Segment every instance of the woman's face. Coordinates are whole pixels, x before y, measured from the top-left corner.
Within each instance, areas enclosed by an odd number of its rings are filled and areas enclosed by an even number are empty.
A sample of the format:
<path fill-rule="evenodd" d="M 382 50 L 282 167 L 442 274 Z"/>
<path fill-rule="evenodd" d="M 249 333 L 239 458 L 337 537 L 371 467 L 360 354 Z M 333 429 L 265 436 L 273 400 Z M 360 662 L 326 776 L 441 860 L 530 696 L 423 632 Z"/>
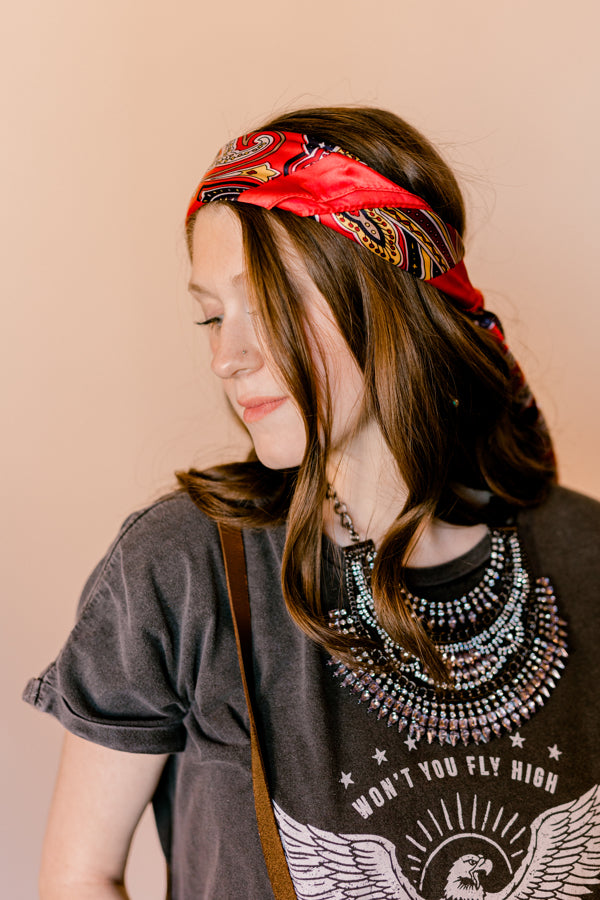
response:
<path fill-rule="evenodd" d="M 306 444 L 304 421 L 298 408 L 263 342 L 259 343 L 256 316 L 251 310 L 247 284 L 241 225 L 235 214 L 222 205 L 209 205 L 200 210 L 194 226 L 192 254 L 193 258 L 190 292 L 200 305 L 209 335 L 213 371 L 222 381 L 231 405 L 249 431 L 258 457 L 265 466 L 276 469 L 298 466 L 302 460 Z M 286 246 L 283 258 L 305 304 L 306 316 L 312 333 L 317 336 L 322 352 L 313 354 L 318 372 L 326 368 L 333 404 L 332 443 L 341 445 L 359 418 L 363 393 L 363 378 L 334 321 L 327 303 L 310 278 L 300 257 L 291 246 Z"/>

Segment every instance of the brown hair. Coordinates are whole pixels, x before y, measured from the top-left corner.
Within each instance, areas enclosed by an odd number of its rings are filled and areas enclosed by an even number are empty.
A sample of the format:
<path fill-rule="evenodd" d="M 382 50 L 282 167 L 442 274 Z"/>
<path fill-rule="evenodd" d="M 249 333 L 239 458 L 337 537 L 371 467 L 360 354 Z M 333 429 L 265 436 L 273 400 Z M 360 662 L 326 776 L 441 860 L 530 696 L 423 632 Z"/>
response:
<path fill-rule="evenodd" d="M 305 633 L 341 660 L 356 664 L 351 648 L 374 649 L 372 642 L 332 631 L 323 612 L 320 593 L 323 501 L 326 493 L 326 465 L 330 433 L 330 400 L 325 386 L 317 384 L 300 297 L 281 257 L 281 228 L 305 262 L 309 274 L 329 305 L 339 328 L 365 378 L 365 412 L 375 419 L 406 483 L 409 498 L 379 548 L 373 572 L 373 594 L 379 621 L 395 641 L 421 659 L 435 679 L 446 680 L 445 668 L 423 626 L 411 616 L 402 595 L 403 569 L 422 525 L 433 516 L 460 523 L 492 522 L 500 505 L 523 506 L 539 504 L 557 473 L 550 438 L 534 407 L 526 411 L 517 398 L 518 385 L 496 340 L 432 286 L 416 279 L 313 220 L 277 210 L 268 211 L 245 204 L 228 205 L 241 221 L 249 281 L 263 322 L 272 338 L 269 349 L 304 417 L 307 439 L 303 463 L 293 471 L 267 470 L 252 453 L 246 462 L 178 474 L 180 485 L 203 510 L 213 518 L 258 528 L 288 522 L 282 569 L 283 592 L 290 614 Z M 390 112 L 369 108 L 320 108 L 291 112 L 263 127 L 298 132 L 338 145 L 401 186 L 423 198 L 448 223 L 464 236 L 464 205 L 455 177 L 432 145 L 414 129 Z M 494 499 L 483 508 L 470 501 L 464 487 L 491 491 Z"/>

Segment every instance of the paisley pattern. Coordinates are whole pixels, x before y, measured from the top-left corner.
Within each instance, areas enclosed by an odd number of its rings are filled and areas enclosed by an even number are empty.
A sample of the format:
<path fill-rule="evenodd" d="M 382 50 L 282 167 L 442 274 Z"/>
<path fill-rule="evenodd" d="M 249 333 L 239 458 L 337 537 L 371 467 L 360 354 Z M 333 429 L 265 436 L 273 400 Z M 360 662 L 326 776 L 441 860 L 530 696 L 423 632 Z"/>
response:
<path fill-rule="evenodd" d="M 187 219 L 203 204 L 217 200 L 237 201 L 240 194 L 258 185 L 262 185 L 280 176 L 288 176 L 340 148 L 312 142 L 303 135 L 301 145 L 292 155 L 290 141 L 286 141 L 285 132 L 260 132 L 242 136 L 229 142 L 220 150 L 197 190 L 187 214 Z"/>
<path fill-rule="evenodd" d="M 310 216 L 419 279 L 429 281 L 440 278 L 460 264 L 465 252 L 460 235 L 437 215 L 425 201 L 390 181 L 335 145 L 317 141 L 303 134 L 265 131 L 242 136 L 226 144 L 219 153 L 194 194 L 188 210 L 188 218 L 203 204 L 219 200 L 250 203 L 268 208 L 286 209 L 299 215 Z M 471 286 L 463 266 L 460 272 L 464 305 L 471 309 L 482 308 L 482 295 Z"/>
<path fill-rule="evenodd" d="M 383 259 L 408 272 L 418 279 L 429 281 L 442 275 L 457 264 L 463 256 L 464 250 L 461 238 L 455 230 L 445 224 L 433 211 L 418 210 L 388 209 L 361 209 L 356 215 L 349 212 L 332 215 L 339 226 L 336 230 L 348 232 L 351 237 Z"/>

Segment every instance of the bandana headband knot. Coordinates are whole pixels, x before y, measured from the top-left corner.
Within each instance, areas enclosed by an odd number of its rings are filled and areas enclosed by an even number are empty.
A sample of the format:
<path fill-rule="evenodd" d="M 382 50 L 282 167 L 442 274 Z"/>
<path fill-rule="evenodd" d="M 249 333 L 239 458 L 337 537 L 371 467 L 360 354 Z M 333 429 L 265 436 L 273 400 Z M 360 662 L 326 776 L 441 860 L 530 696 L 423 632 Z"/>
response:
<path fill-rule="evenodd" d="M 459 233 L 442 219 L 425 201 L 391 181 L 336 145 L 320 141 L 303 134 L 274 131 L 260 131 L 247 134 L 231 141 L 223 147 L 198 187 L 188 208 L 187 219 L 204 204 L 220 200 L 286 210 L 302 217 L 310 217 L 361 245 L 381 258 L 446 293 L 463 309 L 476 314 L 483 308 L 483 296 L 471 285 L 463 262 L 464 246 Z"/>

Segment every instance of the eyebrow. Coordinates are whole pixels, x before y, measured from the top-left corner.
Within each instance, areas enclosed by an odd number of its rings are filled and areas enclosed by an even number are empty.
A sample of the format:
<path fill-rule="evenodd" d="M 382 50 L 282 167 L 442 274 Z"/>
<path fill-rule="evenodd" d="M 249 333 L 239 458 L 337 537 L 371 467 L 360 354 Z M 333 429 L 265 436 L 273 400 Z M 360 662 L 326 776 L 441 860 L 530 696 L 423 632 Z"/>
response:
<path fill-rule="evenodd" d="M 195 294 L 212 296 L 213 292 L 202 286 L 190 281 L 188 284 L 188 291 L 189 291 Z M 246 271 L 242 271 L 231 278 L 231 284 L 234 286 L 238 286 L 240 282 L 244 281 L 246 279 L 247 275 Z"/>

